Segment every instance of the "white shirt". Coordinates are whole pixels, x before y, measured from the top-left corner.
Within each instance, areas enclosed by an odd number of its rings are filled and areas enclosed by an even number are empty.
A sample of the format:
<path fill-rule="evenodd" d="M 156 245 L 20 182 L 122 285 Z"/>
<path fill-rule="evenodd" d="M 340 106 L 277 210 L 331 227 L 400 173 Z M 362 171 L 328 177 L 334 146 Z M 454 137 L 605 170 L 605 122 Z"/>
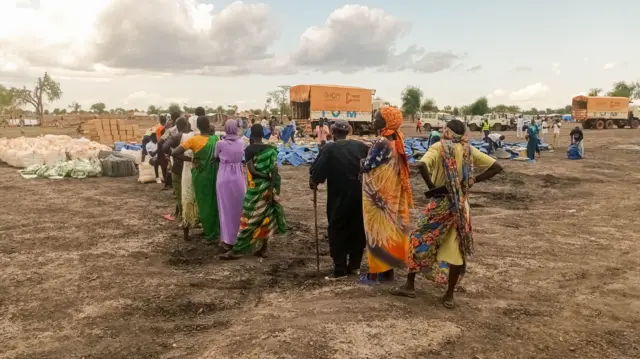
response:
<path fill-rule="evenodd" d="M 520 117 L 518 117 L 517 120 L 517 125 L 520 129 L 524 124 L 524 118 Z"/>
<path fill-rule="evenodd" d="M 560 134 L 560 130 L 561 124 L 559 123 L 555 123 L 552 125 L 553 133 L 556 134 Z"/>
<path fill-rule="evenodd" d="M 543 121 L 542 124 L 542 133 L 544 134 L 548 132 L 549 125 L 548 125 L 547 121 Z"/>
<path fill-rule="evenodd" d="M 146 145 L 146 147 L 147 153 L 150 155 L 152 151 L 153 152 L 157 151 L 157 144 L 150 141 Z"/>
<path fill-rule="evenodd" d="M 261 126 L 264 128 L 269 128 L 269 122 L 265 119 L 264 118 L 261 122 Z"/>
<path fill-rule="evenodd" d="M 494 143 L 499 144 L 501 143 L 500 137 L 502 136 L 501 134 L 497 133 L 490 133 L 488 136 Z"/>

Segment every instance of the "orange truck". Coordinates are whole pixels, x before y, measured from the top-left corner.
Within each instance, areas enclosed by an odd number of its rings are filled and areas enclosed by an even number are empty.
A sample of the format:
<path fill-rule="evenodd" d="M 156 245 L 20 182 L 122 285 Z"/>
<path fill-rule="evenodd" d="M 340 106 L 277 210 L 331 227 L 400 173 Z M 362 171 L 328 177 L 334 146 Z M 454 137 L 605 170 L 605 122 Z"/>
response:
<path fill-rule="evenodd" d="M 372 132 L 372 117 L 373 103 L 372 98 L 376 90 L 364 88 L 334 85 L 299 85 L 290 87 L 290 101 L 292 117 L 298 125 L 306 128 L 306 133 L 316 126 L 320 118 L 326 118 L 330 121 L 341 119 L 348 121 L 353 129 L 353 134 L 364 134 Z"/>
<path fill-rule="evenodd" d="M 630 106 L 630 100 L 626 97 L 583 96 L 575 96 L 572 101 L 572 115 L 574 119 L 582 124 L 583 128 L 588 129 L 601 129 L 624 128 L 628 126 L 632 128 L 637 128 L 640 124 L 640 112 L 638 108 L 634 106 Z"/>

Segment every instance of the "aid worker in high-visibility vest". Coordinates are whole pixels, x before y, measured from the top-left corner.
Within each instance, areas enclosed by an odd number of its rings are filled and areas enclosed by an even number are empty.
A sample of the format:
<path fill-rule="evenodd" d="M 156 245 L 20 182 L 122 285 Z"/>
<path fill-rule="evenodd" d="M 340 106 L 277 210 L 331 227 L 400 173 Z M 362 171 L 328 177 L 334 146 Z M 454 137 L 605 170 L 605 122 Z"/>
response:
<path fill-rule="evenodd" d="M 487 118 L 486 117 L 483 121 L 483 123 L 482 130 L 484 134 L 484 138 L 487 139 L 490 132 L 490 126 Z"/>

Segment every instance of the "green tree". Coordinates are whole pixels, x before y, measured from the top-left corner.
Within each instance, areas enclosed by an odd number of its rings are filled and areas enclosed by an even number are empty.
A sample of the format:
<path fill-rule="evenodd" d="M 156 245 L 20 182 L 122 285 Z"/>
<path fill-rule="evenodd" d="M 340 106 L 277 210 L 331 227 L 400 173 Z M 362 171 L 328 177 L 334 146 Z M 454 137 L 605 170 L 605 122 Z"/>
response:
<path fill-rule="evenodd" d="M 162 109 L 158 106 L 153 105 L 149 105 L 147 111 L 148 114 L 153 115 L 157 115 L 161 113 L 162 111 Z"/>
<path fill-rule="evenodd" d="M 507 113 L 516 114 L 521 113 L 522 111 L 519 106 L 515 105 L 509 105 L 511 106 L 507 106 Z"/>
<path fill-rule="evenodd" d="M 226 112 L 223 106 L 219 105 L 214 111 L 216 113 L 221 114 L 225 114 Z"/>
<path fill-rule="evenodd" d="M 415 121 L 416 114 L 420 111 L 423 94 L 422 90 L 420 88 L 413 86 L 408 86 L 401 92 L 401 100 L 402 102 L 401 109 L 404 115 L 412 117 L 412 121 Z"/>
<path fill-rule="evenodd" d="M 236 115 L 236 114 L 238 110 L 238 106 L 236 105 L 228 105 L 228 109 L 226 111 L 227 115 L 231 116 Z"/>
<path fill-rule="evenodd" d="M 1 85 L 0 86 L 0 113 L 7 111 L 11 113 L 12 117 L 15 117 L 15 113 L 18 108 L 24 104 L 21 98 L 17 94 L 22 90 L 11 87 L 12 88 L 7 88 Z"/>
<path fill-rule="evenodd" d="M 438 110 L 438 108 L 434 100 L 429 98 L 426 98 L 422 104 L 420 108 L 421 112 L 437 112 Z"/>
<path fill-rule="evenodd" d="M 173 112 L 181 113 L 182 108 L 178 104 L 174 103 L 171 103 L 167 109 L 167 112 L 170 113 L 175 113 Z"/>
<path fill-rule="evenodd" d="M 106 106 L 104 103 L 100 102 L 91 105 L 90 110 L 91 111 L 95 113 L 102 114 L 106 112 Z"/>
<path fill-rule="evenodd" d="M 485 114 L 490 112 L 490 107 L 489 109 L 488 101 L 486 97 L 481 97 L 469 106 L 469 114 L 474 116 L 479 115 L 481 116 Z"/>
<path fill-rule="evenodd" d="M 447 107 L 446 105 L 443 109 L 443 111 L 451 113 L 452 111 L 452 106 L 447 105 Z"/>
<path fill-rule="evenodd" d="M 640 83 L 636 82 L 630 82 L 621 81 L 614 83 L 612 90 L 607 93 L 608 96 L 619 97 L 640 98 Z"/>
<path fill-rule="evenodd" d="M 183 107 L 183 109 L 184 113 L 191 114 L 195 113 L 195 107 L 190 107 L 185 104 Z"/>
<path fill-rule="evenodd" d="M 600 88 L 591 88 L 588 93 L 588 96 L 598 96 L 604 91 Z"/>
<path fill-rule="evenodd" d="M 498 104 L 500 105 L 497 105 L 491 109 L 491 112 L 500 113 L 504 113 L 508 112 L 508 106 L 503 104 Z"/>
<path fill-rule="evenodd" d="M 49 102 L 55 101 L 60 99 L 63 93 L 58 82 L 54 81 L 46 71 L 44 75 L 36 80 L 36 84 L 33 90 L 29 90 L 25 87 L 14 94 L 19 98 L 22 103 L 33 106 L 38 119 L 41 120 L 44 113 L 44 104 L 46 99 Z"/>
<path fill-rule="evenodd" d="M 460 109 L 458 107 L 454 107 L 452 111 L 452 114 L 455 116 L 459 116 L 460 114 Z"/>
<path fill-rule="evenodd" d="M 77 102 L 72 102 L 68 107 L 72 112 L 72 113 L 76 114 L 80 112 L 82 110 L 82 106 Z"/>
<path fill-rule="evenodd" d="M 290 114 L 290 110 L 289 95 L 291 86 L 285 85 L 279 85 L 278 88 L 272 91 L 268 92 L 267 97 L 265 108 L 266 108 L 272 105 L 276 107 L 277 111 L 275 114 L 271 114 L 275 116 L 279 115 L 282 122 L 282 116 L 285 115 Z"/>
<path fill-rule="evenodd" d="M 254 115 L 258 116 L 262 114 L 263 112 L 263 110 L 261 109 L 253 109 L 249 111 Z"/>
<path fill-rule="evenodd" d="M 127 112 L 125 109 L 121 108 L 117 108 L 115 109 L 114 110 L 115 114 L 122 115 Z"/>

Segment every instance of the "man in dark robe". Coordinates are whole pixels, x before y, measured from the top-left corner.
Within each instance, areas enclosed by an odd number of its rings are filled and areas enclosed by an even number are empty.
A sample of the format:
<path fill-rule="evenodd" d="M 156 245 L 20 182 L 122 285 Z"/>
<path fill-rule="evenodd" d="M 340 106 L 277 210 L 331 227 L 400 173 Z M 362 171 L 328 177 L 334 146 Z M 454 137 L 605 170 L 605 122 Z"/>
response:
<path fill-rule="evenodd" d="M 346 139 L 349 132 L 349 123 L 343 120 L 337 120 L 332 127 L 336 142 L 327 143 L 321 151 L 312 168 L 310 179 L 310 187 L 315 190 L 319 184 L 327 182 L 328 190 L 327 198 L 328 236 L 330 248 L 330 253 L 334 263 L 334 270 L 326 279 L 337 279 L 346 277 L 351 274 L 357 274 L 361 263 L 366 242 L 362 210 L 362 185 L 360 179 L 360 162 L 367 156 L 368 148 L 365 144 L 359 141 Z"/>

